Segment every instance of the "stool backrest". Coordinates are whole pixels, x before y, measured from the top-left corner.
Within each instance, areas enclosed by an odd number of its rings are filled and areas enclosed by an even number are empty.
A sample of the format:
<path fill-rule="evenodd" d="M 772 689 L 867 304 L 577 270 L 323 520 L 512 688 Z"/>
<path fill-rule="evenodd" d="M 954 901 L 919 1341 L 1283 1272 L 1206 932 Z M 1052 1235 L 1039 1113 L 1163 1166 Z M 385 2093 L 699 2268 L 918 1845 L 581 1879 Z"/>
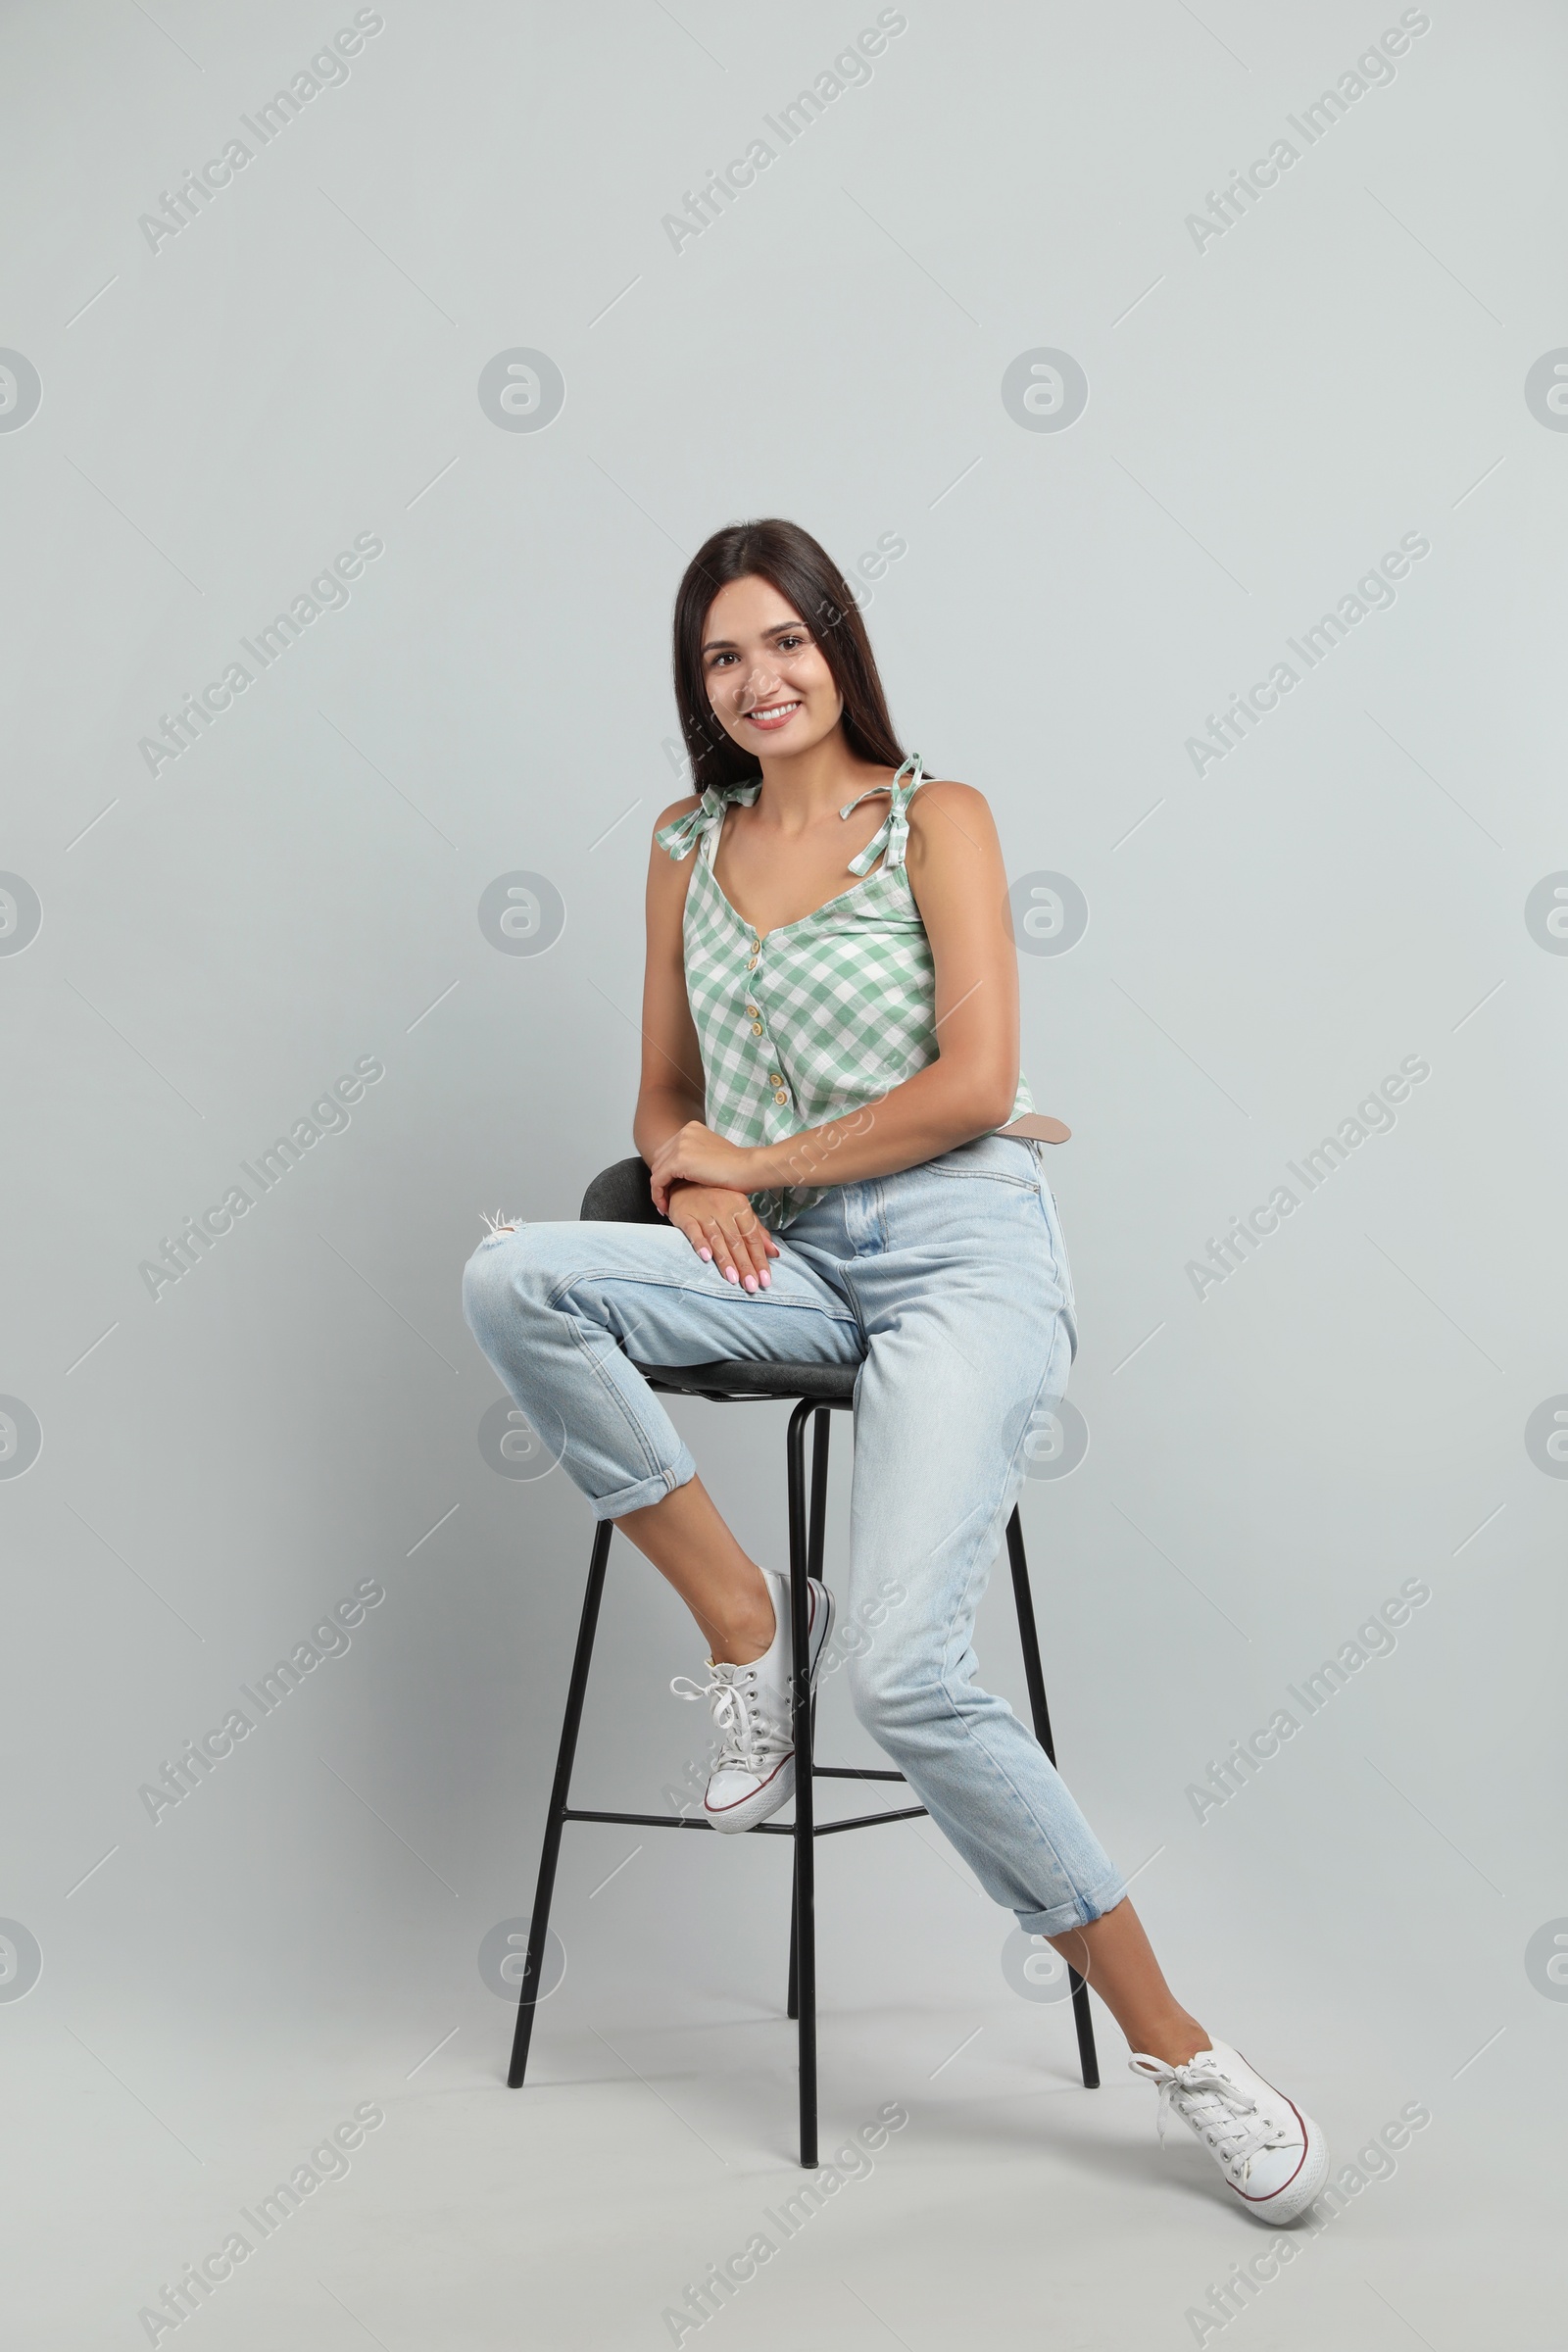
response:
<path fill-rule="evenodd" d="M 656 1224 L 664 1223 L 652 1201 L 650 1169 L 640 1156 L 631 1156 L 604 1168 L 587 1186 L 579 1212 L 581 1221 L 608 1221 Z"/>

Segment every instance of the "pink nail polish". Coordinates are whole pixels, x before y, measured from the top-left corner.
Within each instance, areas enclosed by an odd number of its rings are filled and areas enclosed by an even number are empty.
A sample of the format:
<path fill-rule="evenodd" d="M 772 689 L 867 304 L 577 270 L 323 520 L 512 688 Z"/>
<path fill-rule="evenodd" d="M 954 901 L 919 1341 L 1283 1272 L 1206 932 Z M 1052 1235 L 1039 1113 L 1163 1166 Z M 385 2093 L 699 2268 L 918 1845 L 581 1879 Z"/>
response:
<path fill-rule="evenodd" d="M 749 1274 L 745 1279 L 745 1288 L 750 1292 L 755 1292 L 759 1286 L 756 1275 Z"/>
<path fill-rule="evenodd" d="M 725 1268 L 725 1279 L 733 1283 L 738 1283 L 739 1279 L 737 1272 L 733 1267 Z"/>
<path fill-rule="evenodd" d="M 711 1250 L 705 1247 L 699 1252 L 700 1257 L 704 1262 L 711 1262 Z"/>

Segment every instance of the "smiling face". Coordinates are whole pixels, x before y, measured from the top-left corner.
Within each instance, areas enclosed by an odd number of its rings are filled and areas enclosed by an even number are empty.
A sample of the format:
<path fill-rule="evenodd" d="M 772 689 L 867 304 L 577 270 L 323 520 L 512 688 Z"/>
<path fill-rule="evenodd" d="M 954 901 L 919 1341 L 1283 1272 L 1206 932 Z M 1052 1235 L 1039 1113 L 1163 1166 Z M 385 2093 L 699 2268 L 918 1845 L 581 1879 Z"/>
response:
<path fill-rule="evenodd" d="M 706 689 L 716 716 L 733 741 L 761 760 L 811 750 L 839 726 L 844 703 L 828 663 L 799 612 L 766 579 L 750 574 L 727 585 L 712 601 L 703 630 L 702 662 Z"/>

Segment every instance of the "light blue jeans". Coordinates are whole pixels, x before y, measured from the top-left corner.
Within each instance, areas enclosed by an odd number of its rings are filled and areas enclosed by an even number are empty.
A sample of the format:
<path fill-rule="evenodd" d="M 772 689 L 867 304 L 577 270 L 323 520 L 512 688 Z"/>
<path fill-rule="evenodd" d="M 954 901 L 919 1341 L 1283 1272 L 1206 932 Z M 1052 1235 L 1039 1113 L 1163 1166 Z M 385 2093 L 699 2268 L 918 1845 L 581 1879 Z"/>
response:
<path fill-rule="evenodd" d="M 839 1604 L 867 1623 L 860 1598 L 904 1591 L 848 1669 L 855 1711 L 989 1892 L 1031 1933 L 1056 1935 L 1094 1920 L 1121 1899 L 1126 1887 L 1030 1730 L 976 1681 L 973 1623 L 1024 1475 L 1024 1443 L 1038 1406 L 1062 1395 L 1077 1343 L 1070 1271 L 1039 1143 L 990 1134 L 906 1171 L 837 1187 L 781 1232 L 769 1288 L 748 1293 L 702 1260 L 674 1227 L 595 1222 L 530 1222 L 483 1240 L 465 1272 L 464 1312 L 479 1347 L 601 1520 L 652 1504 L 696 1474 L 694 1457 L 633 1361 L 672 1366 L 721 1359 L 858 1365 L 849 1588 Z"/>

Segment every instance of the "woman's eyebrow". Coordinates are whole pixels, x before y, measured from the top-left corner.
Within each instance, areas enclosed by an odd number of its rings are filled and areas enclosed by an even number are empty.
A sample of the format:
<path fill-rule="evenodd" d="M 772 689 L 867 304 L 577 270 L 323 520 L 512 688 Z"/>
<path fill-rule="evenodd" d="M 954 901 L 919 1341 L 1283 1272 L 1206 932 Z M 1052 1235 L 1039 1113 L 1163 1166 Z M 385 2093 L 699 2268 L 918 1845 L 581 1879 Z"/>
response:
<path fill-rule="evenodd" d="M 807 624 L 797 619 L 790 619 L 771 626 L 761 632 L 762 638 L 772 638 L 785 633 L 797 633 L 805 630 Z M 705 653 L 719 650 L 739 650 L 736 641 L 720 638 L 705 642 L 701 650 Z"/>

